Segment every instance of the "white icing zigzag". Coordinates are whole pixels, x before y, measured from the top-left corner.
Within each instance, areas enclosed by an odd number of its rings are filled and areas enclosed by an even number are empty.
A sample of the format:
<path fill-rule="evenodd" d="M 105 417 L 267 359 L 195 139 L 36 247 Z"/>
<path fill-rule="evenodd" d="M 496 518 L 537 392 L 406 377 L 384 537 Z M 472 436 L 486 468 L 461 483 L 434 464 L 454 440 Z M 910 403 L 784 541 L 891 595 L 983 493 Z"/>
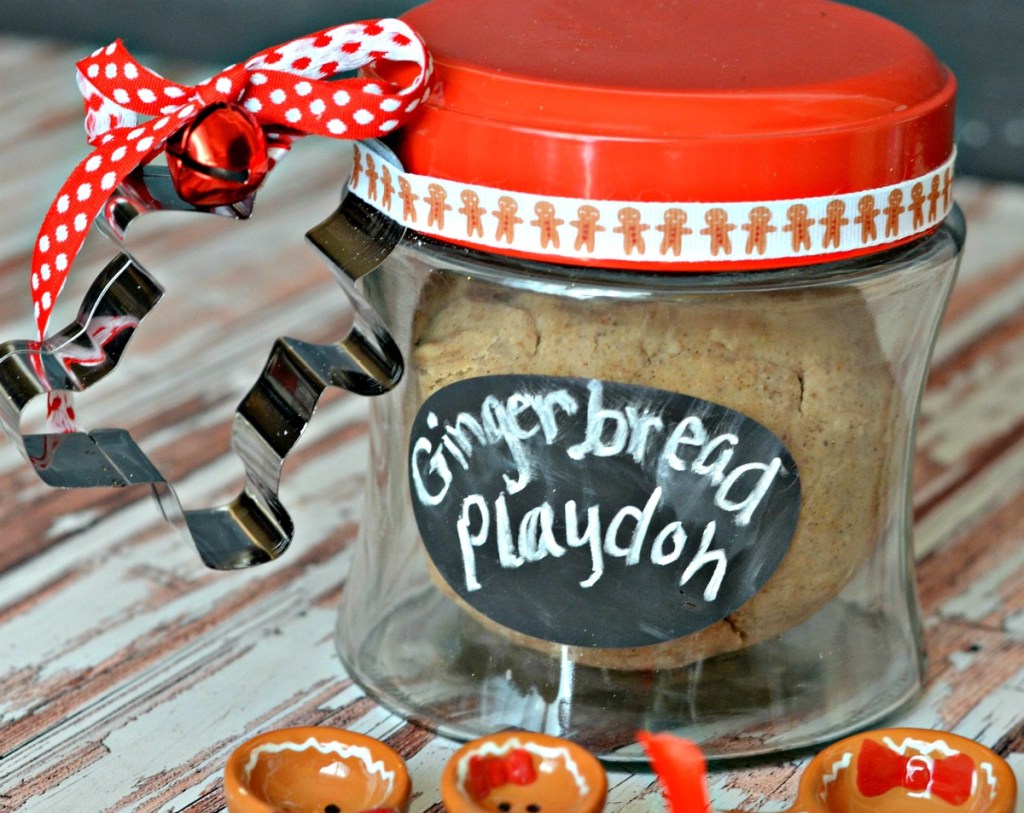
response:
<path fill-rule="evenodd" d="M 996 795 L 998 782 L 994 774 L 994 769 L 992 763 L 988 762 L 982 762 L 979 767 L 985 774 L 990 790 L 989 798 L 994 799 Z M 972 786 L 972 793 L 974 789 Z"/>
<path fill-rule="evenodd" d="M 358 759 L 370 775 L 376 774 L 387 783 L 388 793 L 394 789 L 395 773 L 386 769 L 383 761 L 373 760 L 370 750 L 363 746 L 347 744 L 335 741 L 321 742 L 312 736 L 302 743 L 286 742 L 265 744 L 254 748 L 244 769 L 247 782 L 262 754 L 273 754 L 289 751 L 299 753 L 310 750 L 314 750 L 324 755 L 335 755 L 342 759 Z"/>
<path fill-rule="evenodd" d="M 944 757 L 954 756 L 961 752 L 952 748 L 943 740 L 925 741 L 907 737 L 898 747 L 890 737 L 884 737 L 883 740 L 888 747 L 901 756 L 905 756 L 908 750 L 912 749 L 928 757 L 934 751 L 938 751 Z"/>
<path fill-rule="evenodd" d="M 849 767 L 852 761 L 853 756 L 853 752 L 845 752 L 840 759 L 834 762 L 829 772 L 822 779 L 822 787 L 824 788 L 837 780 L 841 772 Z"/>

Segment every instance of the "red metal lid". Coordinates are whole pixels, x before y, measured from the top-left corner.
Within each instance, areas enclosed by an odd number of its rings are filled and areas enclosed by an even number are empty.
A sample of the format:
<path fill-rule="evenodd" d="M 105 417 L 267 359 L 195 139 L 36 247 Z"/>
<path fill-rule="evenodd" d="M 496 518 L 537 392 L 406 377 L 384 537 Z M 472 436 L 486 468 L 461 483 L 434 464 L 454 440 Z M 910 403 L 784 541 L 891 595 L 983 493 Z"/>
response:
<path fill-rule="evenodd" d="M 426 42 L 435 60 L 440 87 L 415 120 L 391 137 L 392 145 L 410 173 L 515 191 L 595 200 L 735 202 L 807 198 L 873 190 L 924 176 L 945 164 L 952 150 L 955 80 L 923 43 L 901 27 L 863 10 L 823 0 L 666 0 L 656 3 L 625 3 L 620 0 L 433 0 L 404 15 Z"/>

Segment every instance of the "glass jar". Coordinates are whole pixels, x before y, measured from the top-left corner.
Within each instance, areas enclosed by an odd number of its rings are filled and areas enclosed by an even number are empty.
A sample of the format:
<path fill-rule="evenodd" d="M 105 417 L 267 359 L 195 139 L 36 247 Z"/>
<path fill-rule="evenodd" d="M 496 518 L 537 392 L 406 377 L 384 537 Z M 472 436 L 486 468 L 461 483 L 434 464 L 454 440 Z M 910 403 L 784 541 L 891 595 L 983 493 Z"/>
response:
<path fill-rule="evenodd" d="M 406 240 L 365 283 L 366 295 L 390 327 L 406 359 L 406 374 L 394 392 L 371 401 L 370 483 L 338 626 L 338 646 L 351 675 L 383 702 L 449 735 L 466 739 L 511 726 L 572 738 L 608 757 L 641 758 L 631 739 L 637 729 L 674 730 L 701 743 L 711 757 L 738 756 L 809 745 L 866 726 L 914 698 L 924 677 L 919 623 L 910 567 L 909 479 L 914 425 L 931 346 L 955 273 L 964 233 L 958 214 L 934 234 L 903 248 L 819 269 L 811 278 L 799 267 L 766 274 L 635 275 L 549 266 L 459 251 L 424 237 Z M 728 618 L 695 634 L 657 645 L 630 648 L 582 647 L 553 643 L 507 628 L 470 606 L 439 573 L 417 529 L 409 474 L 412 428 L 424 401 L 454 380 L 494 376 L 586 377 L 679 392 L 735 409 L 772 428 L 792 452 L 803 484 L 800 520 L 786 561 L 750 602 Z M 569 493 L 585 504 L 589 486 Z M 527 588 L 513 599 L 525 603 L 535 598 Z M 611 556 L 601 579 L 615 579 Z"/>
<path fill-rule="evenodd" d="M 672 731 L 697 741 L 712 760 L 802 748 L 860 729 L 905 705 L 922 686 L 923 651 L 911 570 L 909 488 L 915 422 L 930 353 L 958 263 L 965 229 L 949 197 L 953 81 L 918 42 L 916 61 L 906 57 L 909 35 L 868 14 L 816 0 L 785 0 L 788 15 L 731 1 L 699 7 L 685 22 L 696 38 L 726 25 L 736 40 L 721 53 L 743 61 L 768 23 L 815 34 L 811 50 L 830 65 L 837 29 L 845 43 L 880 37 L 906 75 L 880 70 L 876 53 L 850 75 L 817 74 L 799 54 L 760 55 L 726 83 L 716 77 L 709 88 L 659 88 L 631 120 L 646 131 L 668 102 L 680 130 L 644 139 L 592 117 L 566 135 L 566 123 L 537 101 L 620 92 L 572 73 L 589 70 L 586 42 L 607 44 L 608 29 L 658 39 L 676 19 L 631 23 L 615 3 L 598 3 L 591 21 L 558 22 L 562 4 L 500 4 L 461 11 L 538 54 L 536 19 L 574 27 L 578 57 L 564 77 L 558 64 L 542 65 L 547 82 L 479 56 L 478 34 L 450 31 L 462 0 L 436 0 L 409 15 L 437 59 L 441 89 L 419 120 L 382 147 L 358 147 L 348 206 L 365 214 L 356 240 L 403 232 L 374 271 L 358 275 L 362 293 L 390 331 L 406 365 L 401 383 L 370 406 L 370 478 L 362 524 L 340 610 L 336 642 L 348 672 L 380 701 L 442 733 L 468 739 L 513 726 L 574 739 L 609 760 L 642 760 L 636 730 Z M 656 191 L 614 171 L 626 156 L 668 172 Z M 833 163 L 797 167 L 782 160 L 818 151 Z M 782 109 L 753 123 L 749 96 Z M 818 95 L 793 89 L 792 58 Z M 479 94 L 505 81 L 499 107 Z M 669 171 L 681 155 L 693 172 Z M 884 105 L 866 92 L 884 86 Z M 714 172 L 699 162 L 718 155 Z"/>

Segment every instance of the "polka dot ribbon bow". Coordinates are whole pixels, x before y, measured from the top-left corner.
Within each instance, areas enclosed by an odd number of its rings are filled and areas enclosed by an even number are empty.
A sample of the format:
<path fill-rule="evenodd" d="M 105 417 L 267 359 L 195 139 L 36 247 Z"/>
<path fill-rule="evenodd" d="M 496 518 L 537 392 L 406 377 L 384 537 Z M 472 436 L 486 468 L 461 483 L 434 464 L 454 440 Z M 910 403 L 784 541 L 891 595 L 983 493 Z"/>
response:
<path fill-rule="evenodd" d="M 288 150 L 294 137 L 312 134 L 357 140 L 379 137 L 401 125 L 430 94 L 432 75 L 431 59 L 418 35 L 399 19 L 380 19 L 334 27 L 266 49 L 241 64 L 231 66 L 193 87 L 171 82 L 138 63 L 119 40 L 78 63 L 78 83 L 85 100 L 85 127 L 93 152 L 78 164 L 52 203 L 41 226 L 32 259 L 31 288 L 39 340 L 44 341 L 53 308 L 93 220 L 100 213 L 108 196 L 128 174 L 166 150 L 171 139 L 213 106 L 238 105 L 254 119 L 266 146 L 268 169 Z M 411 63 L 420 69 L 405 87 L 365 78 L 328 79 L 380 60 Z M 51 430 L 75 431 L 74 414 L 67 394 L 49 393 L 47 416 Z M 153 117 L 140 125 L 138 115 Z"/>

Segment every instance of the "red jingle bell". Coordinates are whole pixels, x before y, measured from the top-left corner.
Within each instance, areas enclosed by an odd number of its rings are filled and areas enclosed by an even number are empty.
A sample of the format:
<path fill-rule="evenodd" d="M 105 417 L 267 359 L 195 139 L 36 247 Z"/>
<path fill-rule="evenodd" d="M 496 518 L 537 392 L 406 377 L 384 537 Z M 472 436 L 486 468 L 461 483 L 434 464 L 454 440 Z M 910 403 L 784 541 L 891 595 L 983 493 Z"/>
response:
<path fill-rule="evenodd" d="M 266 140 L 260 125 L 250 113 L 239 105 L 219 102 L 204 107 L 191 122 L 169 139 L 166 146 L 167 160 L 172 180 L 179 197 L 194 205 L 207 207 L 232 204 L 244 199 L 256 191 L 269 170 Z"/>

